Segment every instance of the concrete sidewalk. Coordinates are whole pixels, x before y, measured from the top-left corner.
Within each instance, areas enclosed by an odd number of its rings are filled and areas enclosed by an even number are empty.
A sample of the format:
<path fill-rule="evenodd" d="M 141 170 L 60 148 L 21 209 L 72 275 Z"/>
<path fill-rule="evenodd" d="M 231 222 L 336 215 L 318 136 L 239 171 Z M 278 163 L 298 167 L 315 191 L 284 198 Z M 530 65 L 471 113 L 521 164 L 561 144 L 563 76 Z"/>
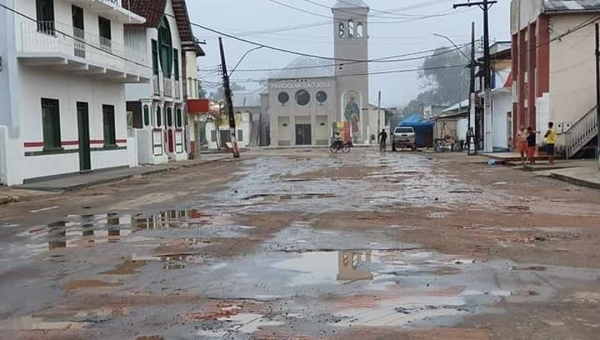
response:
<path fill-rule="evenodd" d="M 585 166 L 581 166 L 570 168 L 549 170 L 537 173 L 541 176 L 545 176 L 559 180 L 576 185 L 590 188 L 600 190 L 600 171 L 597 161 L 589 161 Z"/>
<path fill-rule="evenodd" d="M 218 161 L 231 158 L 230 154 L 221 154 L 217 155 L 204 156 L 200 159 L 147 166 L 143 166 L 132 168 L 122 168 L 110 170 L 101 170 L 83 174 L 73 174 L 54 178 L 35 181 L 11 188 L 12 189 L 21 189 L 52 192 L 59 192 L 70 191 L 101 184 L 109 183 L 132 178 L 138 176 L 144 176 L 177 169 L 182 168 L 207 164 Z M 3 192 L 0 189 L 0 198 Z"/>

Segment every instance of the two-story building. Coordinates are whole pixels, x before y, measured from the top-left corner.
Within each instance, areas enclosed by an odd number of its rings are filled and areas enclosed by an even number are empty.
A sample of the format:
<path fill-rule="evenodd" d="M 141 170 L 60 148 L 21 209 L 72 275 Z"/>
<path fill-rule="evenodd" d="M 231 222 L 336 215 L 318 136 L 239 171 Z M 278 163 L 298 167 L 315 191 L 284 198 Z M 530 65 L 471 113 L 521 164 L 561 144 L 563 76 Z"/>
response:
<path fill-rule="evenodd" d="M 127 128 L 125 104 L 125 83 L 141 83 L 150 81 L 151 71 L 136 54 L 126 54 L 124 39 L 124 25 L 132 23 L 143 24 L 145 19 L 123 7 L 120 0 L 9 0 L 3 2 L 10 10 L 0 8 L 0 111 L 0 183 L 10 185 L 20 184 L 30 179 L 109 168 L 129 166 L 130 162 L 127 147 Z"/>
<path fill-rule="evenodd" d="M 125 28 L 125 40 L 126 48 L 136 54 L 142 55 L 146 64 L 152 68 L 152 79 L 150 83 L 128 85 L 126 89 L 127 105 L 128 111 L 132 112 L 138 122 L 136 130 L 139 161 L 143 164 L 155 164 L 188 159 L 185 125 L 185 90 L 184 81 L 186 74 L 184 69 L 186 53 L 191 52 L 197 55 L 205 55 L 193 35 L 185 0 L 128 0 L 126 7 L 141 16 L 147 18 L 146 22 L 128 24 Z"/>
<path fill-rule="evenodd" d="M 530 126 L 537 130 L 544 131 L 550 121 L 555 123 L 558 133 L 557 152 L 573 157 L 584 147 L 595 140 L 597 133 L 596 97 L 595 58 L 595 38 L 594 25 L 600 17 L 600 0 L 512 0 L 511 5 L 512 60 L 513 68 L 513 134 L 519 125 Z"/>

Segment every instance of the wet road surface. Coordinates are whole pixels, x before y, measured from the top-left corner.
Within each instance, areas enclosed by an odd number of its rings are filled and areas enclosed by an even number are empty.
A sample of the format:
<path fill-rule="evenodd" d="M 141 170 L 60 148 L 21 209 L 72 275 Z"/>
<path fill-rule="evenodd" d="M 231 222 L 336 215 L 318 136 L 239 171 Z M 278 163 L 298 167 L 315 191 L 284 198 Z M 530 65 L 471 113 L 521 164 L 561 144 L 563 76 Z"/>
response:
<path fill-rule="evenodd" d="M 600 324 L 600 315 L 595 308 L 600 300 L 600 262 L 598 258 L 599 194 L 504 168 L 484 166 L 482 162 L 459 156 L 429 156 L 419 153 L 377 153 L 370 149 L 356 149 L 347 155 L 329 155 L 324 149 L 263 151 L 247 155 L 243 161 L 221 165 L 216 170 L 209 166 L 96 188 L 85 192 L 5 207 L 0 232 L 0 339 L 395 339 L 594 339 Z"/>

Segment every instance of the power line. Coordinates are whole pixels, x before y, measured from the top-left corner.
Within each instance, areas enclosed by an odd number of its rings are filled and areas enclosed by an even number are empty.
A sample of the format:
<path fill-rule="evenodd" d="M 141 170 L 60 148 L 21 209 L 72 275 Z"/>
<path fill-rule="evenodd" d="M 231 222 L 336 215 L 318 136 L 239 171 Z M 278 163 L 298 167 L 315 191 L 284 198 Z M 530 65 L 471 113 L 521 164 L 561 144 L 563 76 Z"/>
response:
<path fill-rule="evenodd" d="M 463 68 L 467 66 L 465 63 L 461 65 L 455 65 L 434 67 L 424 68 L 402 69 L 391 70 L 383 71 L 376 71 L 372 72 L 351 74 L 343 75 L 339 75 L 336 77 L 347 77 L 368 76 L 372 75 L 393 74 L 415 72 L 433 70 L 437 70 L 457 68 Z M 269 79 L 236 79 L 231 82 L 241 83 L 246 82 L 265 82 Z"/>

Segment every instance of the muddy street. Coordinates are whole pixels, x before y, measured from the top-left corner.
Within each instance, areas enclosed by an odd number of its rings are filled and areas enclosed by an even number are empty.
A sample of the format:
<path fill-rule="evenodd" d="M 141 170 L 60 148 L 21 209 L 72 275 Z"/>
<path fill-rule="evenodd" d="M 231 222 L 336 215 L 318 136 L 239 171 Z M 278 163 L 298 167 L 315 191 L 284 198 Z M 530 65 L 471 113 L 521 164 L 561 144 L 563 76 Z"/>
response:
<path fill-rule="evenodd" d="M 241 160 L 228 160 L 61 194 L 46 194 L 0 207 L 0 339 L 113 339 L 118 340 L 244 339 L 598 339 L 600 316 L 597 307 L 600 300 L 600 193 L 505 167 L 486 165 L 484 160 L 459 154 L 388 153 L 383 155 L 370 148 L 356 148 L 349 154 L 330 155 L 326 149 L 253 150 L 243 155 Z"/>

